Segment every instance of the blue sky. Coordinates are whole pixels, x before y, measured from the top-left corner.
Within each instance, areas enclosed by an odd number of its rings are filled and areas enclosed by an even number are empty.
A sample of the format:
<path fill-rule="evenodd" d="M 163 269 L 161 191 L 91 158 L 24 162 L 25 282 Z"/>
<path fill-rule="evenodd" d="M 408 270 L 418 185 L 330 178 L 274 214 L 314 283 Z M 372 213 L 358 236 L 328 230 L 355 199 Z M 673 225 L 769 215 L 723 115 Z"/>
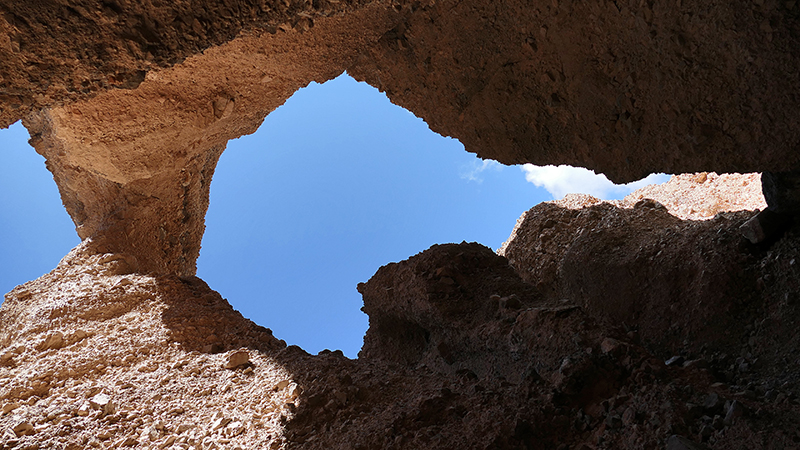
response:
<path fill-rule="evenodd" d="M 381 265 L 403 260 L 437 243 L 476 241 L 495 249 L 509 236 L 517 218 L 533 205 L 571 191 L 586 191 L 603 198 L 620 198 L 636 186 L 618 187 L 586 170 L 563 167 L 506 166 L 474 157 L 456 140 L 434 134 L 421 119 L 393 104 L 374 88 L 343 75 L 322 85 L 313 82 L 271 114 L 255 134 L 231 141 L 222 156 L 211 186 L 211 200 L 197 273 L 246 317 L 273 330 L 275 335 L 312 353 L 325 349 L 342 349 L 348 357 L 356 357 L 369 322 L 355 285 L 370 278 Z M 27 145 L 27 133 L 19 123 L 0 132 L 0 291 L 5 292 L 52 269 L 78 241 L 74 226 L 61 205 L 57 190 L 41 156 Z"/>

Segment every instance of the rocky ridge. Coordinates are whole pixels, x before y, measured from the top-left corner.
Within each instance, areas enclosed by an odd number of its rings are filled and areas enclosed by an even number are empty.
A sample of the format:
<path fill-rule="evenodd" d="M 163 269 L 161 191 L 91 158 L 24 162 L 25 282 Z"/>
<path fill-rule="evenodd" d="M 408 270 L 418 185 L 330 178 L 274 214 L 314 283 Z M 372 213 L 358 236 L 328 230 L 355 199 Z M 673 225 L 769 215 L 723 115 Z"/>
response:
<path fill-rule="evenodd" d="M 791 292 L 796 292 L 798 229 L 793 229 L 769 249 L 749 245 L 737 233 L 739 225 L 755 213 L 746 211 L 717 213 L 715 218 L 700 221 L 678 220 L 659 203 L 639 200 L 629 205 L 645 191 L 668 204 L 682 194 L 676 187 L 696 182 L 695 189 L 716 188 L 718 192 L 739 192 L 749 176 L 706 176 L 707 187 L 699 186 L 700 174 L 677 177 L 663 187 L 650 186 L 622 201 L 620 206 L 579 197 L 538 205 L 525 214 L 503 251 L 505 258 L 478 244 L 438 244 L 404 262 L 383 266 L 360 290 L 371 322 L 359 360 L 329 350 L 313 356 L 272 336 L 270 331 L 242 317 L 197 277 L 138 275 L 125 260 L 113 254 L 98 255 L 84 242 L 67 256 L 53 272 L 8 293 L 0 311 L 0 443 L 5 448 L 796 448 L 800 444 L 800 336 L 795 329 L 800 306 Z M 664 273 L 701 263 L 711 278 L 734 267 L 758 293 L 730 290 L 723 299 L 699 288 L 697 282 L 676 276 L 666 306 L 660 292 L 664 281 L 652 280 L 641 290 L 642 276 L 630 268 L 642 265 L 636 251 L 624 250 L 634 260 L 617 271 L 612 257 L 607 265 L 613 272 L 597 275 L 591 258 L 584 267 L 569 263 L 592 241 L 606 250 L 622 244 L 640 246 L 647 258 L 663 253 L 648 263 Z M 525 266 L 543 252 L 533 242 L 556 246 L 561 253 L 546 259 L 556 270 L 540 265 L 535 273 Z M 719 317 L 711 318 L 686 311 L 697 301 L 707 302 Z M 571 277 L 580 277 L 586 289 L 572 289 Z M 702 260 L 694 262 L 684 256 L 692 247 Z M 620 320 L 632 305 L 640 308 L 630 319 Z M 718 199 L 694 206 L 708 212 Z M 526 238 L 544 228 L 552 237 Z M 581 239 L 582 229 L 594 229 L 590 240 Z M 603 280 L 614 280 L 614 291 L 604 290 Z M 536 272 L 550 287 L 536 282 Z"/>

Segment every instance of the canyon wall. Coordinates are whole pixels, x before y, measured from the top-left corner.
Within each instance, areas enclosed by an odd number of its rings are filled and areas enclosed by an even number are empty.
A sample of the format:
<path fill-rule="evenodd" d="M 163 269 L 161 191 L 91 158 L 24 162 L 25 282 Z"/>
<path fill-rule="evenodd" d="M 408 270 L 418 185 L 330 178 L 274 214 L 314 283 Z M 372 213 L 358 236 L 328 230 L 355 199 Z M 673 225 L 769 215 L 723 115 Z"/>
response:
<path fill-rule="evenodd" d="M 211 0 L 1 1 L 0 13 L 0 127 L 22 120 L 52 174 L 82 242 L 49 274 L 11 291 L 0 309 L 0 445 L 4 448 L 412 448 L 797 448 L 800 439 L 797 229 L 790 221 L 793 210 L 769 204 L 783 224 L 762 241 L 743 239 L 741 229 L 765 203 L 735 200 L 752 196 L 758 180 L 697 173 L 618 205 L 580 197 L 536 206 L 523 216 L 500 256 L 478 244 L 440 244 L 403 262 L 384 266 L 360 289 L 371 324 L 359 360 L 349 360 L 336 351 L 309 355 L 242 317 L 195 275 L 213 169 L 228 140 L 256 131 L 263 118 L 310 81 L 325 82 L 346 70 L 424 119 L 434 131 L 460 139 L 470 152 L 505 163 L 572 164 L 599 170 L 620 183 L 654 172 L 766 172 L 768 199 L 794 199 L 798 164 L 799 8 L 794 1 L 568 1 Z M 732 193 L 714 196 L 715 182 Z"/>

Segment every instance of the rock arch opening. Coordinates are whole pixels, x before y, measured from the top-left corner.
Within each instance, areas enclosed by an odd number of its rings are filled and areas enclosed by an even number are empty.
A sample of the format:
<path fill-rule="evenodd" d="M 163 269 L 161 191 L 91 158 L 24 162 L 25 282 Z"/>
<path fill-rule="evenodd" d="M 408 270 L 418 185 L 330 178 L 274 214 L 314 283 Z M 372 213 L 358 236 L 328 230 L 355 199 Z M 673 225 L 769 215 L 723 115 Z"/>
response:
<path fill-rule="evenodd" d="M 433 133 L 421 119 L 393 104 L 375 89 L 344 74 L 335 79 L 299 90 L 285 104 L 269 115 L 256 133 L 230 142 L 214 174 L 204 239 L 198 262 L 198 275 L 228 298 L 247 317 L 274 330 L 275 335 L 314 353 L 327 348 L 343 350 L 348 357 L 357 357 L 367 325 L 367 317 L 360 310 L 363 303 L 355 285 L 370 278 L 377 267 L 421 251 L 434 243 L 478 241 L 497 249 L 507 237 L 520 212 L 547 198 L 547 193 L 526 182 L 519 168 L 499 166 L 486 169 L 481 161 L 465 151 L 459 142 Z"/>
<path fill-rule="evenodd" d="M 212 203 L 199 275 L 230 299 L 234 306 L 255 321 L 275 329 L 276 335 L 315 353 L 326 348 L 343 349 L 349 357 L 356 357 L 366 326 L 366 317 L 358 311 L 362 302 L 354 286 L 370 277 L 381 264 L 400 260 L 439 242 L 477 241 L 498 249 L 521 212 L 535 204 L 566 192 L 586 192 L 605 198 L 621 197 L 639 185 L 617 186 L 587 170 L 559 166 L 542 184 L 531 178 L 532 165 L 521 169 L 481 160 L 466 152 L 458 141 L 433 133 L 422 120 L 390 102 L 383 93 L 344 74 L 331 81 L 302 89 L 270 115 L 255 134 L 231 141 L 222 159 L 222 172 L 215 174 L 221 197 Z M 239 168 L 227 172 L 227 160 Z M 6 290 L 25 280 L 13 279 Z M 52 264 L 34 275 L 38 276 L 52 268 Z M 26 134 L 19 124 L 13 131 Z M 564 176 L 577 171 L 581 176 Z"/>

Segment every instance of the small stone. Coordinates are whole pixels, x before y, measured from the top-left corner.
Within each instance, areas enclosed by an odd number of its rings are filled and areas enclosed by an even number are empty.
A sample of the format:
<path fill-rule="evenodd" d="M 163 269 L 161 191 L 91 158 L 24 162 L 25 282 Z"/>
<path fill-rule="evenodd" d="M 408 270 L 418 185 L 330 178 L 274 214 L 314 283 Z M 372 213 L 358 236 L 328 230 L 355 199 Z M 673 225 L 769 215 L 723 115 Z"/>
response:
<path fill-rule="evenodd" d="M 681 356 L 674 356 L 665 361 L 665 365 L 668 366 L 682 366 L 685 360 L 686 359 Z"/>
<path fill-rule="evenodd" d="M 686 409 L 687 413 L 686 418 L 690 421 L 694 420 L 702 416 L 704 411 L 703 406 L 691 403 L 686 403 Z"/>
<path fill-rule="evenodd" d="M 276 391 L 281 390 L 287 387 L 291 382 L 290 380 L 282 380 L 276 384 L 275 388 L 274 388 Z"/>
<path fill-rule="evenodd" d="M 118 288 L 128 286 L 133 284 L 131 280 L 127 278 L 122 278 L 112 287 L 114 288 Z"/>
<path fill-rule="evenodd" d="M 635 421 L 636 417 L 636 410 L 632 407 L 628 407 L 624 412 L 622 417 L 622 421 L 625 426 L 630 425 Z"/>
<path fill-rule="evenodd" d="M 288 395 L 293 399 L 297 398 L 302 392 L 302 388 L 298 385 L 295 383 L 291 383 L 289 387 Z"/>
<path fill-rule="evenodd" d="M 239 421 L 235 421 L 230 423 L 226 428 L 225 433 L 226 437 L 231 438 L 237 436 L 241 434 L 246 430 L 243 423 Z"/>
<path fill-rule="evenodd" d="M 34 433 L 34 429 L 33 425 L 29 422 L 25 421 L 21 421 L 14 425 L 12 429 L 17 438 L 25 435 L 29 435 Z"/>
<path fill-rule="evenodd" d="M 249 361 L 249 353 L 246 351 L 238 351 L 233 353 L 229 356 L 227 361 L 223 368 L 228 369 L 234 369 L 241 366 L 246 365 Z"/>
<path fill-rule="evenodd" d="M 102 430 L 95 436 L 99 439 L 102 440 L 106 440 L 110 438 L 113 434 L 110 430 Z"/>
<path fill-rule="evenodd" d="M 213 343 L 215 344 L 210 344 L 203 347 L 202 351 L 205 353 L 210 354 L 216 354 L 220 353 L 224 351 L 224 347 L 221 344 L 217 343 Z"/>
<path fill-rule="evenodd" d="M 232 419 L 224 417 L 219 417 L 213 422 L 212 423 L 212 431 L 215 431 L 224 427 L 228 425 L 232 420 Z"/>
<path fill-rule="evenodd" d="M 182 424 L 178 426 L 177 431 L 179 434 L 189 430 L 193 428 L 193 426 L 188 424 Z"/>
<path fill-rule="evenodd" d="M 724 425 L 730 426 L 735 423 L 736 419 L 740 417 L 745 414 L 745 408 L 739 401 L 735 400 L 730 404 L 724 420 Z"/>
<path fill-rule="evenodd" d="M 500 307 L 508 309 L 520 309 L 522 305 L 518 297 L 514 294 L 500 299 Z"/>
<path fill-rule="evenodd" d="M 779 236 L 791 223 L 791 215 L 778 213 L 769 209 L 765 209 L 744 223 L 740 228 L 740 233 L 753 244 L 757 244 Z"/>
<path fill-rule="evenodd" d="M 621 427 L 623 422 L 621 418 L 617 415 L 609 415 L 606 419 L 606 426 L 611 429 L 613 429 Z"/>
<path fill-rule="evenodd" d="M 73 342 L 78 342 L 84 339 L 90 335 L 85 331 L 81 329 L 74 331 L 69 340 Z"/>
<path fill-rule="evenodd" d="M 710 393 L 706 398 L 704 402 L 703 406 L 706 411 L 713 411 L 717 409 L 721 404 L 721 402 L 718 393 Z"/>
<path fill-rule="evenodd" d="M 110 396 L 101 393 L 94 396 L 89 399 L 90 406 L 94 409 L 102 411 L 104 415 L 114 414 L 116 409 L 114 404 L 111 400 Z"/>
<path fill-rule="evenodd" d="M 748 389 L 737 395 L 740 395 L 746 398 L 751 400 L 755 400 L 757 397 L 757 395 L 755 391 L 751 389 Z"/>
<path fill-rule="evenodd" d="M 1 355 L 0 356 L 0 364 L 3 364 L 7 363 L 13 359 L 14 354 L 10 351 L 9 351 Z"/>
<path fill-rule="evenodd" d="M 649 198 L 645 198 L 638 201 L 634 206 L 634 208 L 646 208 L 666 211 L 668 209 L 657 201 Z"/>
<path fill-rule="evenodd" d="M 151 427 L 146 430 L 146 436 L 152 441 L 157 441 L 161 435 L 155 427 Z"/>
<path fill-rule="evenodd" d="M 694 359 L 696 360 L 691 360 L 683 362 L 683 367 L 688 368 L 706 369 L 710 368 L 708 362 L 702 359 Z"/>
<path fill-rule="evenodd" d="M 611 338 L 605 338 L 600 345 L 601 351 L 603 354 L 614 353 L 620 346 L 620 342 L 615 339 Z"/>
<path fill-rule="evenodd" d="M 84 402 L 79 408 L 76 412 L 78 416 L 88 416 L 89 412 L 91 411 L 91 407 L 89 403 L 90 402 Z"/>
<path fill-rule="evenodd" d="M 38 351 L 43 351 L 51 349 L 61 349 L 64 345 L 64 337 L 62 332 L 56 331 L 45 338 L 37 347 Z"/>
<path fill-rule="evenodd" d="M 166 448 L 170 446 L 175 442 L 176 438 L 175 436 L 168 436 L 165 441 L 161 444 L 160 448 Z"/>
<path fill-rule="evenodd" d="M 16 402 L 10 402 L 12 403 L 7 403 L 3 406 L 2 411 L 2 415 L 6 414 L 14 410 L 20 406 L 20 404 Z"/>
<path fill-rule="evenodd" d="M 347 398 L 347 394 L 343 392 L 336 390 L 333 393 L 334 398 L 338 401 L 340 405 L 342 405 L 346 404 Z"/>

